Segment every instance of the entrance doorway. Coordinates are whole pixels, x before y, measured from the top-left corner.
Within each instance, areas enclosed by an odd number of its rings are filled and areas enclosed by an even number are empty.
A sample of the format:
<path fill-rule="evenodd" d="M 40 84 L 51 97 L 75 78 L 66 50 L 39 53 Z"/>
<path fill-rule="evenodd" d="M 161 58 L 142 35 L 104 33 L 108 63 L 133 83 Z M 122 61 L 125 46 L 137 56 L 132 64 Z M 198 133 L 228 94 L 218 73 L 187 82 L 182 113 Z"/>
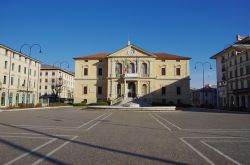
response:
<path fill-rule="evenodd" d="M 128 85 L 128 97 L 136 97 L 136 91 L 135 93 L 136 89 L 135 84 L 134 82 L 129 82 Z"/>
<path fill-rule="evenodd" d="M 121 84 L 117 84 L 117 97 L 121 97 Z"/>

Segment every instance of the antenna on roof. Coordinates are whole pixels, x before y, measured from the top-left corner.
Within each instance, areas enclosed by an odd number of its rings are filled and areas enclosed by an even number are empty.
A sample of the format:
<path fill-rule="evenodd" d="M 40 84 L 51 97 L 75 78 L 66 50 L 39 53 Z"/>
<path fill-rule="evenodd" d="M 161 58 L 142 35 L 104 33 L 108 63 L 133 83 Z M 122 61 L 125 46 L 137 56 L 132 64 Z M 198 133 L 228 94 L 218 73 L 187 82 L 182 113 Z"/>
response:
<path fill-rule="evenodd" d="M 130 38 L 130 34 L 128 32 L 128 43 L 127 44 L 128 46 L 131 45 Z"/>

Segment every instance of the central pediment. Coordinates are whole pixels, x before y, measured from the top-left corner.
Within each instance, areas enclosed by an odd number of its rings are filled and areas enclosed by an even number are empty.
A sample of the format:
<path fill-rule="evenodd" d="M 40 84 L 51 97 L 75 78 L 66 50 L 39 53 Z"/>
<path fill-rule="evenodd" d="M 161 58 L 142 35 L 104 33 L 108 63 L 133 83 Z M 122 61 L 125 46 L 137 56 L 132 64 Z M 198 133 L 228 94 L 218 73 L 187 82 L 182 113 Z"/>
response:
<path fill-rule="evenodd" d="M 107 57 L 131 57 L 129 58 L 134 57 L 146 57 L 153 58 L 157 57 L 153 54 L 149 52 L 134 45 L 128 45 L 128 46 L 117 51 L 108 55 Z"/>

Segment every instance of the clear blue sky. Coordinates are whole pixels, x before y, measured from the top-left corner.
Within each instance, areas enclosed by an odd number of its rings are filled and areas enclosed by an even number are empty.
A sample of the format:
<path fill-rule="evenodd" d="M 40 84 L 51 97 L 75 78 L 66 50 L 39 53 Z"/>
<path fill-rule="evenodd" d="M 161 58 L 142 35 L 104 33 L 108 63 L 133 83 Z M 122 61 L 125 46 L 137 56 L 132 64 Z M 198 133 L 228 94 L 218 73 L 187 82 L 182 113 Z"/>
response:
<path fill-rule="evenodd" d="M 209 57 L 221 50 L 227 45 L 235 41 L 235 34 L 250 35 L 250 15 L 249 11 L 250 1 L 248 0 L 189 0 L 91 0 L 87 1 L 81 0 L 0 0 L 1 7 L 0 22 L 0 43 L 4 44 L 18 50 L 23 43 L 38 43 L 42 46 L 43 54 L 39 55 L 34 48 L 32 55 L 45 63 L 53 65 L 54 61 L 65 60 L 69 62 L 71 71 L 74 67 L 73 57 L 101 52 L 113 52 L 125 46 L 126 46 L 128 33 L 130 33 L 132 43 L 152 52 L 163 52 L 192 57 L 190 68 L 191 74 L 191 87 L 201 87 L 202 74 L 200 65 L 197 70 L 193 69 L 196 61 L 208 61 L 212 63 L 213 67 L 212 71 L 206 69 L 205 81 L 214 84 L 216 83 L 215 62 L 209 59 Z"/>

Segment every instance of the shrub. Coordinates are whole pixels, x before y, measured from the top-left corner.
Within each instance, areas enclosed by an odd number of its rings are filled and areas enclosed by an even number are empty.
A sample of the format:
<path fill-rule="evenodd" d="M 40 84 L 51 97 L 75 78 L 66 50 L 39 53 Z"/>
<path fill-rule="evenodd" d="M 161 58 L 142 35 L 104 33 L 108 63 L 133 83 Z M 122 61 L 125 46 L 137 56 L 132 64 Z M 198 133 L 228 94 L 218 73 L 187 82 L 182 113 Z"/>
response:
<path fill-rule="evenodd" d="M 201 104 L 200 107 L 202 108 L 206 108 L 213 109 L 215 107 L 211 104 Z"/>
<path fill-rule="evenodd" d="M 35 107 L 33 103 L 27 104 L 23 103 L 19 103 L 21 104 L 18 104 L 18 108 L 34 108 Z"/>
<path fill-rule="evenodd" d="M 49 105 L 50 107 L 59 106 L 68 106 L 69 104 L 58 102 L 54 102 L 56 103 L 50 103 Z"/>
<path fill-rule="evenodd" d="M 73 106 L 86 106 L 88 104 L 84 103 L 74 103 Z"/>
<path fill-rule="evenodd" d="M 42 104 L 40 103 L 38 103 L 34 106 L 37 107 L 42 107 Z"/>

